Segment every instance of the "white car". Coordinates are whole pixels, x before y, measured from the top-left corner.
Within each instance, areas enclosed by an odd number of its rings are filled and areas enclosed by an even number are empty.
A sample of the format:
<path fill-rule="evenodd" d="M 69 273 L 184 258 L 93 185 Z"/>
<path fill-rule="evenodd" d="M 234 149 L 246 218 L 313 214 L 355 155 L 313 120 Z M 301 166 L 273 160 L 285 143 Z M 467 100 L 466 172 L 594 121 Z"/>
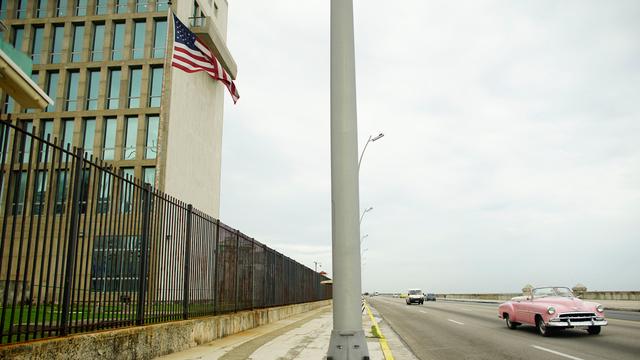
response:
<path fill-rule="evenodd" d="M 413 303 L 423 304 L 424 300 L 423 294 L 421 289 L 409 289 L 407 295 L 406 300 L 406 304 L 409 305 Z"/>

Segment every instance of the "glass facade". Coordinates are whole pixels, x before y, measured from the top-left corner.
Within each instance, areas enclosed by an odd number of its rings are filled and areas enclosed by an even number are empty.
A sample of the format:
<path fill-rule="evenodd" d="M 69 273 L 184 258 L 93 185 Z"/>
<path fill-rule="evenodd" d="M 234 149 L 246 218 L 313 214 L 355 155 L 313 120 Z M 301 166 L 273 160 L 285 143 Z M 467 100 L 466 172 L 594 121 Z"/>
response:
<path fill-rule="evenodd" d="M 67 182 L 69 182 L 69 171 L 65 170 L 58 170 L 56 178 L 56 199 L 55 214 L 64 214 L 65 200 L 67 197 Z"/>
<path fill-rule="evenodd" d="M 94 26 L 92 45 L 91 57 L 91 61 L 103 61 L 104 46 L 105 24 L 95 23 Z"/>
<path fill-rule="evenodd" d="M 24 28 L 21 26 L 15 26 L 14 28 L 13 26 L 13 31 L 12 44 L 15 49 L 21 51 L 24 39 Z"/>
<path fill-rule="evenodd" d="M 48 142 L 53 142 L 54 138 L 53 131 L 53 120 L 41 120 L 40 129 L 40 136 L 44 139 L 50 141 Z M 45 154 L 48 154 L 47 157 L 49 161 L 51 158 L 51 150 L 47 151 L 47 148 L 43 143 L 40 147 L 40 154 L 37 160 L 41 162 L 45 159 Z"/>
<path fill-rule="evenodd" d="M 136 149 L 138 129 L 138 118 L 135 116 L 127 116 L 125 124 L 125 133 L 123 155 L 122 160 L 136 160 Z"/>
<path fill-rule="evenodd" d="M 132 209 L 133 191 L 133 186 L 129 181 L 124 181 L 122 186 L 123 186 L 121 197 L 121 212 L 125 213 L 129 213 Z M 122 173 L 124 178 L 128 180 L 132 180 L 135 173 L 134 168 L 122 168 Z"/>
<path fill-rule="evenodd" d="M 44 208 L 46 198 L 47 182 L 47 171 L 42 170 L 36 172 L 36 180 L 35 189 L 33 197 L 32 210 L 32 214 L 39 215 L 44 214 Z"/>
<path fill-rule="evenodd" d="M 15 181 L 14 186 L 12 201 L 11 211 L 12 215 L 21 215 L 24 210 L 24 206 L 26 190 L 27 182 L 27 171 L 15 171 L 14 175 L 17 180 Z"/>
<path fill-rule="evenodd" d="M 53 35 L 52 40 L 53 38 L 50 62 L 54 64 L 62 62 L 63 58 L 63 52 L 64 30 L 64 25 L 53 25 Z"/>
<path fill-rule="evenodd" d="M 19 146 L 19 150 L 18 159 L 22 158 L 22 163 L 28 163 L 31 153 L 31 149 L 32 141 L 31 137 L 26 136 L 20 140 Z M 32 134 L 33 132 L 33 121 L 26 121 L 22 123 L 22 125 L 25 132 Z"/>
<path fill-rule="evenodd" d="M 16 13 L 16 18 L 21 19 L 25 19 L 28 15 L 28 9 L 27 4 L 28 6 L 28 0 L 17 0 Z"/>
<path fill-rule="evenodd" d="M 84 128 L 83 141 L 82 146 L 88 157 L 93 155 L 94 142 L 95 138 L 96 122 L 95 118 L 87 118 L 83 120 L 84 122 Z"/>
<path fill-rule="evenodd" d="M 102 160 L 114 160 L 115 155 L 117 119 L 114 117 L 104 118 L 103 146 Z"/>
<path fill-rule="evenodd" d="M 87 78 L 88 84 L 86 110 L 98 110 L 98 103 L 100 80 L 100 70 L 92 69 L 94 70 L 89 70 Z"/>
<path fill-rule="evenodd" d="M 71 62 L 78 62 L 82 61 L 83 46 L 84 38 L 84 29 L 85 29 L 84 25 L 74 25 L 74 31 L 73 46 L 71 56 Z"/>
<path fill-rule="evenodd" d="M 147 117 L 147 126 L 145 148 L 145 159 L 156 159 L 157 155 L 158 129 L 159 130 L 159 115 L 151 115 Z"/>
<path fill-rule="evenodd" d="M 0 19 L 4 19 L 7 18 L 7 9 L 8 11 L 7 4 L 8 0 L 0 0 Z"/>
<path fill-rule="evenodd" d="M 102 15 L 107 14 L 108 10 L 108 0 L 95 0 L 95 14 L 98 15 Z"/>
<path fill-rule="evenodd" d="M 132 49 L 132 59 L 140 59 L 144 58 L 144 52 L 146 29 L 146 22 L 142 21 L 134 22 L 134 35 Z"/>
<path fill-rule="evenodd" d="M 115 23 L 113 31 L 112 47 L 111 56 L 111 60 L 123 60 L 123 53 L 125 30 L 125 23 Z"/>
<path fill-rule="evenodd" d="M 61 134 L 62 145 L 65 149 L 67 148 L 67 144 L 73 144 L 74 130 L 74 126 L 75 122 L 74 119 L 62 119 Z"/>
<path fill-rule="evenodd" d="M 150 5 L 150 1 L 148 0 L 136 0 L 136 12 L 144 12 L 149 11 Z"/>
<path fill-rule="evenodd" d="M 144 182 L 150 184 L 151 186 L 155 186 L 155 179 L 156 171 L 155 167 L 144 167 L 143 170 L 143 178 Z"/>
<path fill-rule="evenodd" d="M 142 68 L 131 68 L 129 76 L 129 91 L 128 108 L 139 108 L 140 106 L 141 83 L 142 79 Z"/>
<path fill-rule="evenodd" d="M 124 13 L 126 13 L 128 10 L 128 0 L 115 0 L 116 7 L 116 11 L 115 12 L 119 14 Z"/>
<path fill-rule="evenodd" d="M 35 84 L 40 85 L 39 82 L 40 77 L 38 71 L 33 71 L 31 75 L 31 78 Z M 31 113 L 37 112 L 36 111 L 36 109 L 30 108 L 32 109 L 27 109 L 26 112 Z M 40 111 L 40 109 L 37 110 Z"/>
<path fill-rule="evenodd" d="M 79 71 L 69 71 L 68 74 L 66 96 L 66 104 L 65 111 L 74 111 L 78 110 L 78 90 L 80 75 Z"/>
<path fill-rule="evenodd" d="M 120 91 L 120 87 L 121 69 L 113 69 L 109 71 L 109 77 L 107 105 L 107 109 L 117 109 L 119 105 Z"/>
<path fill-rule="evenodd" d="M 149 93 L 149 107 L 160 107 L 161 101 L 162 90 L 163 74 L 163 67 L 152 67 L 151 70 L 151 77 Z"/>

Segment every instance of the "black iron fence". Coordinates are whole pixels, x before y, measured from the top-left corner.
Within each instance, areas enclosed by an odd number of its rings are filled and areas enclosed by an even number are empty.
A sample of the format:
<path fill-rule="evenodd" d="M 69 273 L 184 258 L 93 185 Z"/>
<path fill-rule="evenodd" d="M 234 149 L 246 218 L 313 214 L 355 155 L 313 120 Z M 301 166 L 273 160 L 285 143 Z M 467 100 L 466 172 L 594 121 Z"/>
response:
<path fill-rule="evenodd" d="M 57 139 L 42 138 L 6 122 L 0 122 L 0 255 L 0 343 L 11 343 L 101 329 L 148 324 L 208 315 L 327 299 L 331 297 L 331 288 L 320 284 L 325 277 L 192 207 L 86 154 L 80 149 L 60 146 Z"/>

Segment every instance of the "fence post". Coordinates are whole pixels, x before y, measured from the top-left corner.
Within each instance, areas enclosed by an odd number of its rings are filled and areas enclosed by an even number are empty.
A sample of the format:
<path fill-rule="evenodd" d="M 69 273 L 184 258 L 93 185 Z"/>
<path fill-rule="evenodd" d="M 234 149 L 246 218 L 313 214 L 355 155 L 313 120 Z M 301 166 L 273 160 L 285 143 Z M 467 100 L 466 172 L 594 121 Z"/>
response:
<path fill-rule="evenodd" d="M 254 308 L 255 288 L 254 276 L 255 266 L 256 268 L 255 259 L 255 240 L 256 239 L 252 238 L 252 257 L 251 278 L 251 307 L 252 311 Z"/>
<path fill-rule="evenodd" d="M 84 160 L 82 147 L 75 149 L 76 162 L 74 169 L 74 174 L 72 186 L 72 198 L 70 218 L 69 233 L 67 247 L 67 255 L 63 288 L 63 294 L 60 324 L 61 328 L 60 335 L 64 336 L 68 334 L 69 330 L 69 318 L 71 295 L 71 287 L 73 282 L 75 261 L 78 240 L 79 220 L 80 213 L 78 207 L 83 174 L 82 169 Z"/>
<path fill-rule="evenodd" d="M 216 315 L 217 313 L 217 305 L 219 298 L 218 286 L 219 258 L 219 250 L 220 228 L 220 220 L 216 218 L 216 233 L 214 246 L 215 250 L 214 254 L 215 258 L 214 277 L 214 293 L 213 314 Z"/>
<path fill-rule="evenodd" d="M 136 324 L 140 326 L 144 324 L 145 316 L 144 312 L 145 308 L 147 284 L 147 275 L 149 239 L 150 206 L 151 206 L 151 185 L 145 182 L 142 194 L 142 224 L 140 244 L 139 284 L 138 291 L 137 315 Z"/>
<path fill-rule="evenodd" d="M 185 247 L 184 277 L 184 283 L 183 306 L 183 319 L 188 319 L 189 305 L 189 292 L 190 270 L 191 241 L 191 232 L 193 207 L 190 203 L 187 207 L 187 222 L 186 226 Z"/>
<path fill-rule="evenodd" d="M 236 229 L 236 246 L 235 267 L 235 299 L 234 312 L 238 312 L 238 305 L 239 285 L 239 259 L 240 249 L 239 251 L 240 243 L 240 231 Z"/>

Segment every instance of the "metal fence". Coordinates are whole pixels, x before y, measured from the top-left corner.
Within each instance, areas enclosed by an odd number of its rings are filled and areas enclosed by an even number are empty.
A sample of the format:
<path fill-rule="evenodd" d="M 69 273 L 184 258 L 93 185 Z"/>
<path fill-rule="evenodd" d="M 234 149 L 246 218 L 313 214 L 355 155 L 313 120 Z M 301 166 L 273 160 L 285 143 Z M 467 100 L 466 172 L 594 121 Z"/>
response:
<path fill-rule="evenodd" d="M 56 139 L 42 138 L 6 122 L 0 122 L 0 227 L 0 302 L 0 343 L 12 343 L 73 333 L 162 322 L 250 309 L 314 301 L 331 298 L 331 288 L 320 284 L 325 277 L 192 207 L 86 154 L 81 149 L 62 147 Z"/>

